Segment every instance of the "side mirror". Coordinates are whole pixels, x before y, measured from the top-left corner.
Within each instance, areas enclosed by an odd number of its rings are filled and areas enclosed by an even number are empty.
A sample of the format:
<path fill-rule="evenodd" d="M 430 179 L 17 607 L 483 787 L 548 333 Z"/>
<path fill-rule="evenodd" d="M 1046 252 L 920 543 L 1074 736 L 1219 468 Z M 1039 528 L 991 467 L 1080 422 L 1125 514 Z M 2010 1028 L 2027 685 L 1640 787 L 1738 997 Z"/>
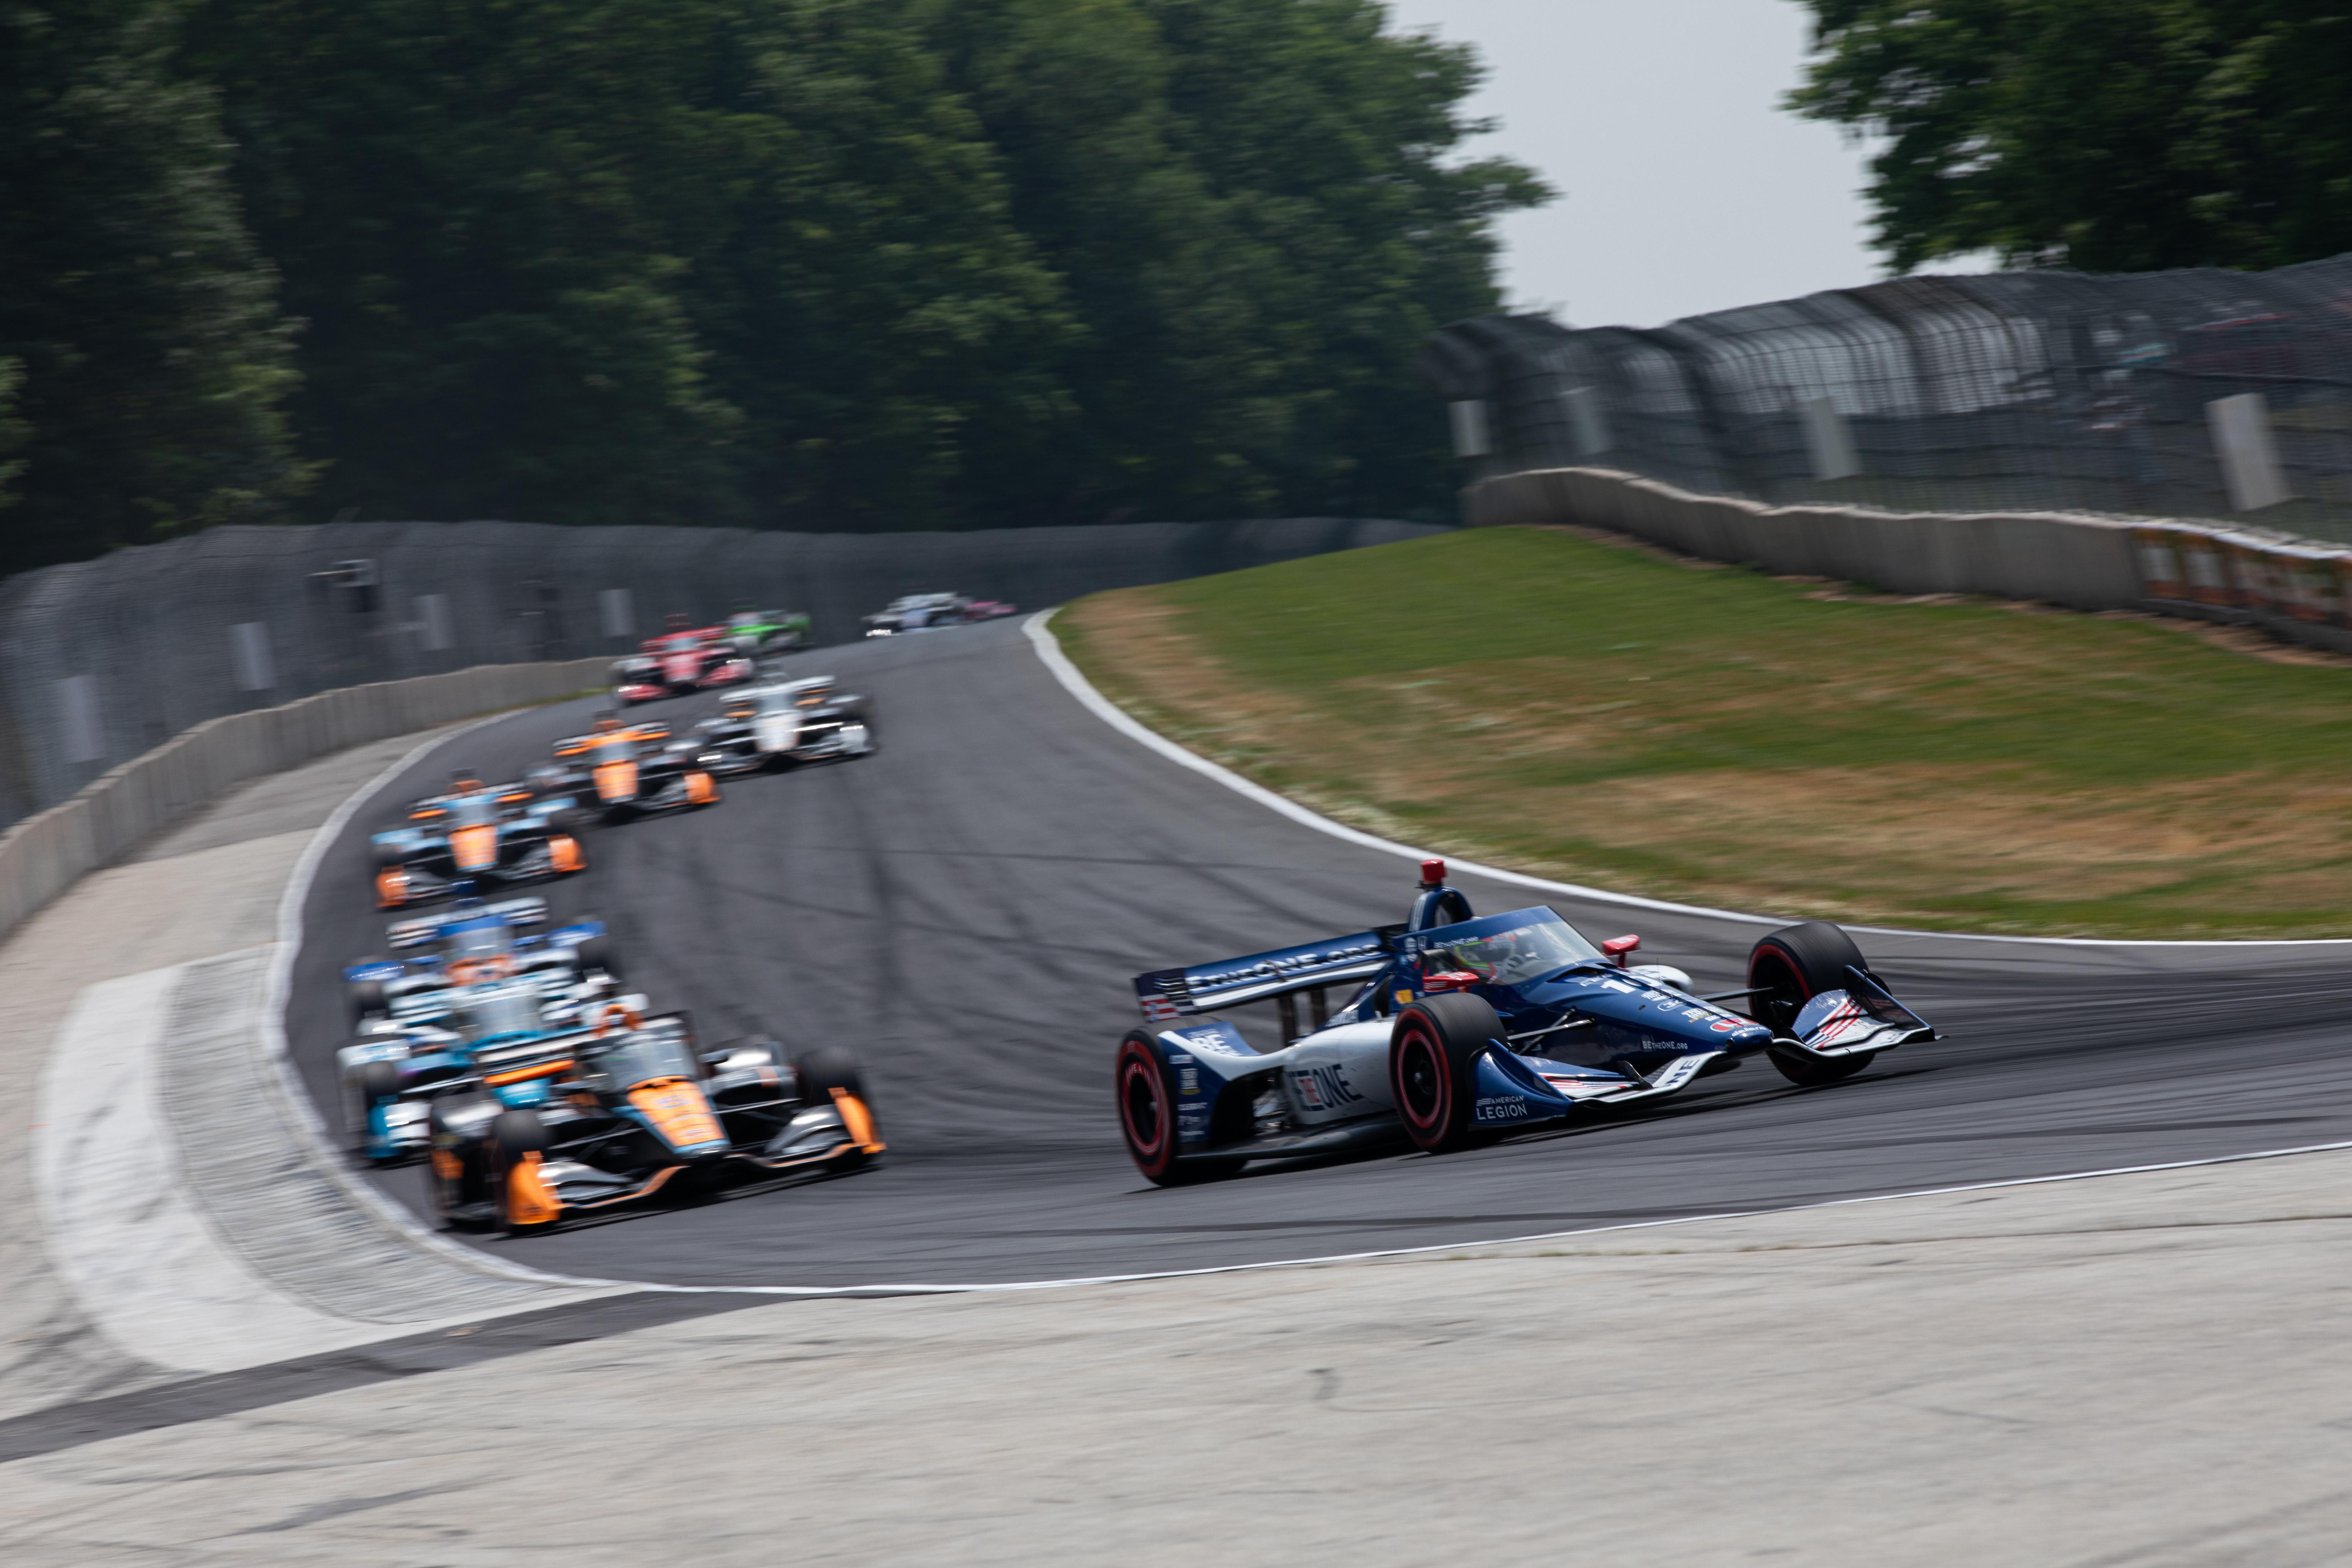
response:
<path fill-rule="evenodd" d="M 1628 956 L 1641 947 L 1642 938 L 1636 934 L 1630 934 L 1605 941 L 1601 945 L 1601 952 L 1621 968 L 1626 967 Z"/>
<path fill-rule="evenodd" d="M 1474 973 L 1455 971 L 1425 975 L 1421 988 L 1424 994 L 1465 991 L 1481 983 L 1479 976 Z"/>

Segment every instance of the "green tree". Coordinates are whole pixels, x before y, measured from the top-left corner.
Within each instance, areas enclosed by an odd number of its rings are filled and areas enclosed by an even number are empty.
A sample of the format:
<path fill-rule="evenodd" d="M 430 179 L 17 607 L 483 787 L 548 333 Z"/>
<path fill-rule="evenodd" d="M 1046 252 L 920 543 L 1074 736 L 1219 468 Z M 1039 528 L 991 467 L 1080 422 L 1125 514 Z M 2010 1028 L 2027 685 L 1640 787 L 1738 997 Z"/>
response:
<path fill-rule="evenodd" d="M 308 329 L 299 421 L 310 450 L 336 460 L 320 502 L 378 516 L 523 516 L 559 521 L 713 521 L 820 528 L 945 527 L 1315 510 L 1444 512 L 1452 469 L 1433 405 L 1407 367 L 1432 326 L 1494 306 L 1492 216 L 1543 193 L 1512 164 L 1455 162 L 1475 66 L 1465 50 L 1387 34 L 1375 0 L 198 0 L 199 70 L 222 86 L 251 220 Z"/>
<path fill-rule="evenodd" d="M 491 6 L 432 0 L 218 0 L 205 13 L 210 67 L 226 87 L 257 231 L 287 273 L 291 305 L 312 321 L 310 387 L 298 407 L 313 447 L 339 459 L 323 498 L 378 516 L 504 515 L 576 522 L 789 522 L 835 527 L 951 521 L 965 448 L 1052 397 L 1031 366 L 1057 330 L 1055 281 L 1033 261 L 993 196 L 994 159 L 923 43 L 921 5 L 892 0 L 506 0 Z"/>
<path fill-rule="evenodd" d="M 0 572 L 23 569 L 215 521 L 268 520 L 309 476 L 294 458 L 278 405 L 295 383 L 289 326 L 277 315 L 272 270 L 257 258 L 240 220 L 213 93 L 172 76 L 177 13 L 157 0 L 53 0 L 48 4 L 0 3 L 0 354 L 16 384 L 0 402 L 0 446 L 16 425 L 16 498 L 0 526 Z"/>
<path fill-rule="evenodd" d="M 1547 195 L 1528 172 L 1502 161 L 1448 163 L 1453 148 L 1478 128 L 1456 113 L 1478 74 L 1469 50 L 1384 33 L 1385 7 L 1361 0 L 1000 0 L 950 8 L 941 25 L 950 58 L 1009 169 L 1019 226 L 1067 285 L 1082 333 L 1063 363 L 1072 406 L 1053 449 L 1024 462 L 1036 487 L 1019 508 L 1051 521 L 1370 510 L 1444 513 L 1450 506 L 1451 469 L 1428 396 L 1405 368 L 1426 332 L 1444 321 L 1494 308 L 1492 216 Z"/>
<path fill-rule="evenodd" d="M 1801 113 L 1887 140 L 1871 163 L 1879 245 L 1898 271 L 1940 257 L 1990 248 L 2010 263 L 2122 271 L 2199 265 L 2263 268 L 2352 250 L 2352 105 L 2341 89 L 2352 56 L 2352 14 L 2335 0 L 1805 0 L 1816 19 L 1816 58 L 1790 102 Z"/>
<path fill-rule="evenodd" d="M 18 455 L 29 437 L 30 428 L 17 415 L 18 398 L 23 378 L 23 363 L 19 359 L 0 359 L 0 510 L 4 510 L 16 500 L 15 483 L 24 470 L 24 461 Z"/>

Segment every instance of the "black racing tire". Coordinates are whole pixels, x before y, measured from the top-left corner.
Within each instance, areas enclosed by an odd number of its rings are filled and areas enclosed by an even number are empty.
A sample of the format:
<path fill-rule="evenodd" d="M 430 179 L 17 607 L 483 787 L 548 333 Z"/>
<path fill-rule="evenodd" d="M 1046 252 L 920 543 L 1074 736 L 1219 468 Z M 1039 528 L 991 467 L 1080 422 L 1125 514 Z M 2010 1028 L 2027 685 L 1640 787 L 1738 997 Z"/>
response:
<path fill-rule="evenodd" d="M 870 1105 L 871 1100 L 855 1054 L 841 1047 L 821 1047 L 803 1054 L 794 1063 L 796 1081 L 802 1100 L 815 1102 L 828 1100 L 835 1089 L 854 1096 Z"/>
<path fill-rule="evenodd" d="M 1138 1028 L 1123 1037 L 1115 1061 L 1114 1085 L 1123 1140 L 1140 1173 L 1153 1184 L 1164 1187 L 1188 1185 L 1231 1176 L 1242 1167 L 1242 1160 L 1180 1158 L 1175 1094 L 1153 1036 Z"/>
<path fill-rule="evenodd" d="M 375 980 L 362 980 L 349 983 L 347 994 L 354 1023 L 363 1023 L 371 1017 L 387 1015 L 390 1007 L 383 982 Z"/>
<path fill-rule="evenodd" d="M 371 1110 L 377 1100 L 398 1097 L 403 1078 L 396 1063 L 380 1060 L 362 1064 L 359 1076 L 359 1086 L 368 1106 Z"/>
<path fill-rule="evenodd" d="M 488 1132 L 485 1152 L 491 1186 L 491 1198 L 499 1230 L 510 1237 L 533 1234 L 547 1227 L 543 1224 L 520 1224 L 509 1212 L 508 1201 L 509 1173 L 516 1162 L 528 1153 L 543 1153 L 551 1143 L 544 1123 L 535 1110 L 519 1109 L 503 1111 L 495 1119 Z"/>
<path fill-rule="evenodd" d="M 1391 1028 L 1391 1086 L 1402 1126 L 1416 1146 L 1431 1153 L 1454 1152 L 1486 1141 L 1474 1126 L 1476 1061 L 1492 1042 L 1503 1039 L 1505 1030 L 1493 1006 L 1482 998 L 1459 992 L 1427 996 L 1399 1010 Z"/>
<path fill-rule="evenodd" d="M 458 1200 L 455 1192 L 463 1178 L 446 1175 L 444 1164 L 459 1163 L 460 1156 L 436 1146 L 428 1149 L 423 1169 L 426 1214 L 436 1230 L 456 1229 L 455 1205 Z"/>
<path fill-rule="evenodd" d="M 1748 965 L 1748 986 L 1767 988 L 1749 997 L 1749 1014 L 1781 1036 L 1790 1033 L 1803 1005 L 1818 993 L 1846 988 L 1848 967 L 1870 973 L 1867 962 L 1848 933 L 1830 921 L 1808 921 L 1767 934 L 1753 946 Z M 1801 1087 L 1818 1087 L 1847 1079 L 1864 1070 L 1875 1058 L 1875 1052 L 1826 1060 L 1776 1048 L 1767 1053 L 1775 1069 L 1787 1080 Z"/>
<path fill-rule="evenodd" d="M 622 979 L 622 969 L 606 938 L 601 934 L 589 937 L 576 945 L 573 951 L 582 972 L 601 971 L 616 981 Z"/>
<path fill-rule="evenodd" d="M 448 1129 L 443 1116 L 444 1103 L 436 1099 L 428 1108 L 429 1144 L 424 1166 L 427 1213 L 437 1229 L 454 1229 L 459 1225 L 455 1210 L 467 1200 L 467 1178 L 471 1173 L 478 1186 L 482 1173 L 478 1167 L 469 1172 L 467 1158 L 455 1148 L 443 1146 Z"/>

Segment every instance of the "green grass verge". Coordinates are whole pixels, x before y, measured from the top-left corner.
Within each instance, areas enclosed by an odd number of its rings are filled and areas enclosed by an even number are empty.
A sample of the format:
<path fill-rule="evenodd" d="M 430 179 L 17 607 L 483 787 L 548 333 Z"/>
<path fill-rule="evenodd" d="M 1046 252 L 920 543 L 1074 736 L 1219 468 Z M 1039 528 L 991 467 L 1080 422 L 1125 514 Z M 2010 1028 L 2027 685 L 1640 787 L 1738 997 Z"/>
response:
<path fill-rule="evenodd" d="M 2045 934 L 2352 936 L 2352 668 L 2267 662 L 2163 624 L 1959 602 L 1890 602 L 1731 568 L 1705 569 L 1555 530 L 1476 530 L 1081 601 L 1055 623 L 1075 659 L 1108 694 L 1167 733 L 1320 809 L 1404 838 L 1539 872 L 1665 897 L 1850 920 Z"/>

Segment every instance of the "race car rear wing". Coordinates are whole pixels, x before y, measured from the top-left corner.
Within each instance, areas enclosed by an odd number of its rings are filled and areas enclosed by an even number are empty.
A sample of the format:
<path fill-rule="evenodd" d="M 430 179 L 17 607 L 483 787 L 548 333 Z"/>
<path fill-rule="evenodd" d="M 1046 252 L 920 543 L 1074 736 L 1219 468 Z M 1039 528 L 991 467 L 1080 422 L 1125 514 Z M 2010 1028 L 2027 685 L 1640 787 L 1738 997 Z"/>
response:
<path fill-rule="evenodd" d="M 1402 926 L 1391 926 L 1302 945 L 1182 968 L 1150 972 L 1134 977 L 1134 984 L 1145 1020 L 1156 1026 L 1222 1005 L 1238 1005 L 1372 977 L 1391 963 Z"/>
<path fill-rule="evenodd" d="M 471 907 L 460 907 L 392 923 L 387 928 L 387 944 L 395 952 L 427 945 L 440 939 L 447 928 L 466 921 L 480 920 L 486 916 L 498 916 L 516 926 L 540 924 L 549 917 L 546 900 L 536 897 L 523 897 Z"/>
<path fill-rule="evenodd" d="M 583 1053 L 590 1055 L 613 1037 L 589 1027 L 538 1036 L 496 1039 L 470 1048 L 474 1073 L 469 1079 L 452 1082 L 477 1081 L 493 1085 L 561 1074 L 577 1069 Z M 681 1010 L 643 1016 L 630 1034 L 674 1036 L 691 1058 L 694 1036 L 690 1012 Z"/>

